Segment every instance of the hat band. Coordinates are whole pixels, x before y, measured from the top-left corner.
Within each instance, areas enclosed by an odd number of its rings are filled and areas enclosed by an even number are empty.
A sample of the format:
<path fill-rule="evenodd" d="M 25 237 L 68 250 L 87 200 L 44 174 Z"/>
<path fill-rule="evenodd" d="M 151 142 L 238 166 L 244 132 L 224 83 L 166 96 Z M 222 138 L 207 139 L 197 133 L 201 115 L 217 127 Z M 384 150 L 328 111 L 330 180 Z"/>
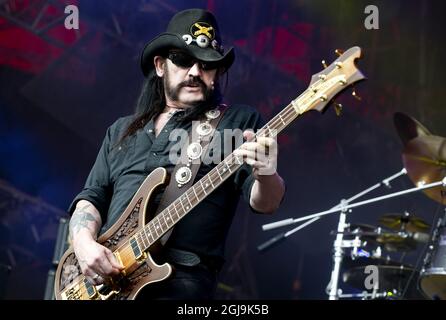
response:
<path fill-rule="evenodd" d="M 202 48 L 206 48 L 210 46 L 208 45 L 211 45 L 213 49 L 217 50 L 220 53 L 224 52 L 223 51 L 223 46 L 220 45 L 217 40 L 210 41 L 210 39 L 205 35 L 199 35 L 195 40 L 191 35 L 187 34 L 183 34 L 185 35 L 182 35 L 182 39 L 186 42 L 187 46 L 195 42 L 197 46 L 201 47 Z"/>

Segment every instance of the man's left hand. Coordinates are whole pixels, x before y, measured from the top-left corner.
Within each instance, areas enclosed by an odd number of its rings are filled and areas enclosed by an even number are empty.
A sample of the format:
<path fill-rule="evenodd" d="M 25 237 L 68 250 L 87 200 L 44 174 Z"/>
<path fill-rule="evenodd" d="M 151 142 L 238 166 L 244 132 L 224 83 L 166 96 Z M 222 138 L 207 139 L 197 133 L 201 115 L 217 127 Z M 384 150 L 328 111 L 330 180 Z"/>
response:
<path fill-rule="evenodd" d="M 276 173 L 278 151 L 276 139 L 268 137 L 258 137 L 256 141 L 252 141 L 255 135 L 253 131 L 247 130 L 243 132 L 243 136 L 247 141 L 239 148 L 234 151 L 234 155 L 240 158 L 243 157 L 243 161 L 253 167 L 253 175 L 256 180 L 262 180 L 262 176 L 269 176 Z"/>

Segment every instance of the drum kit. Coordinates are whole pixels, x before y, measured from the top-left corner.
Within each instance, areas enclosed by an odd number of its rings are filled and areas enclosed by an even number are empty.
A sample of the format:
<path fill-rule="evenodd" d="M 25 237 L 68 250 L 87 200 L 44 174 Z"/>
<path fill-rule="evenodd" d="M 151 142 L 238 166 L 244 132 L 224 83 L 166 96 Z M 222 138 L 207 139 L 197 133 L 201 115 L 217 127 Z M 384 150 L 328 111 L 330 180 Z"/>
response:
<path fill-rule="evenodd" d="M 290 218 L 262 225 L 264 231 L 300 223 L 301 224 L 286 232 L 282 232 L 259 246 L 258 250 L 263 251 L 329 214 L 340 212 L 337 230 L 331 233 L 336 235 L 333 245 L 333 266 L 329 283 L 326 290 L 329 300 L 335 300 L 347 298 L 376 299 L 446 299 L 446 138 L 434 135 L 418 121 L 402 113 L 395 113 L 394 124 L 403 143 L 402 161 L 405 167 L 399 172 L 347 199 L 341 200 L 339 204 L 328 210 L 296 218 Z M 365 224 L 356 224 L 346 223 L 347 215 L 351 213 L 353 208 L 419 191 L 423 191 L 428 197 L 439 204 L 439 209 L 444 206 L 444 216 L 440 218 L 434 216 L 432 226 L 421 218 L 407 212 L 385 214 L 378 219 L 378 226 Z M 406 174 L 409 176 L 415 187 L 355 203 L 353 201 L 382 186 L 390 187 L 390 181 Z M 414 267 L 404 261 L 409 253 L 419 249 L 423 249 Z M 347 294 L 340 287 L 341 283 L 357 291 Z"/>
<path fill-rule="evenodd" d="M 336 265 L 336 258 L 340 258 L 339 268 L 333 271 L 336 287 L 332 294 L 335 299 L 346 298 L 379 299 L 446 299 L 446 210 L 445 215 L 437 220 L 433 227 L 423 219 L 407 212 L 385 214 L 378 219 L 378 226 L 363 224 L 349 224 L 344 222 L 343 227 L 335 232 L 343 240 L 334 246 L 340 254 L 333 256 Z M 396 113 L 394 117 L 395 125 L 404 147 L 402 157 L 405 169 L 408 175 L 416 187 L 445 179 L 446 173 L 446 138 L 433 135 L 418 121 L 402 113 Z M 443 207 L 446 203 L 446 191 L 444 184 L 422 190 L 428 197 L 437 202 Z M 407 253 L 415 251 L 424 243 L 424 249 L 419 257 L 424 258 L 420 268 L 415 267 L 402 261 Z M 360 293 L 345 294 L 342 289 L 338 289 L 338 281 Z M 376 271 L 377 278 L 371 279 L 372 271 Z M 376 281 L 372 286 L 366 286 L 372 280 Z M 400 259 L 394 259 L 393 255 L 399 255 Z"/>

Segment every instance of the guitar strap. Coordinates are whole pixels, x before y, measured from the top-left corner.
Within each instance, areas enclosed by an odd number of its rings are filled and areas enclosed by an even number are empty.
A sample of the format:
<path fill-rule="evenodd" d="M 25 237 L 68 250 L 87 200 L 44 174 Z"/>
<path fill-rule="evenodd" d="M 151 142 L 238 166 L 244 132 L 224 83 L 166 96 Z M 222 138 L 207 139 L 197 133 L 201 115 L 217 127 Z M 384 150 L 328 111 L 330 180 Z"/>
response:
<path fill-rule="evenodd" d="M 155 216 L 165 209 L 174 201 L 180 197 L 194 182 L 197 173 L 205 156 L 218 124 L 223 117 L 224 113 L 229 106 L 222 104 L 215 109 L 205 112 L 205 117 L 201 120 L 199 125 L 195 125 L 195 120 L 189 134 L 188 139 L 191 143 L 186 147 L 187 143 L 182 146 L 181 157 L 171 174 L 169 183 L 164 192 L 159 205 L 156 211 Z M 160 238 L 161 245 L 165 245 L 172 232 L 173 228 Z"/>

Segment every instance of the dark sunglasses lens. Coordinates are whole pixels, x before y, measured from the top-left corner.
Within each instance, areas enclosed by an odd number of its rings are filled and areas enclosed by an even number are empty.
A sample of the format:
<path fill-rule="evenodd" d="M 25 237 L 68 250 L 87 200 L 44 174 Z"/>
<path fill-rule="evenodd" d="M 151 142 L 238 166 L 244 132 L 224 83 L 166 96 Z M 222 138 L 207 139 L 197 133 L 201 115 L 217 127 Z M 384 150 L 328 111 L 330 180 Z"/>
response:
<path fill-rule="evenodd" d="M 201 68 L 204 70 L 208 71 L 209 70 L 216 69 L 216 66 L 214 64 L 206 62 L 202 62 L 201 64 Z"/>
<path fill-rule="evenodd" d="M 198 61 L 202 70 L 209 70 L 216 69 L 219 67 L 216 63 L 200 61 L 184 53 L 174 52 L 173 53 L 169 53 L 168 58 L 176 65 L 182 68 L 189 68 L 193 66 Z"/>
<path fill-rule="evenodd" d="M 169 54 L 169 59 L 176 65 L 183 68 L 188 68 L 193 66 L 195 62 L 195 59 L 190 56 L 186 54 L 178 53 L 173 53 Z"/>

